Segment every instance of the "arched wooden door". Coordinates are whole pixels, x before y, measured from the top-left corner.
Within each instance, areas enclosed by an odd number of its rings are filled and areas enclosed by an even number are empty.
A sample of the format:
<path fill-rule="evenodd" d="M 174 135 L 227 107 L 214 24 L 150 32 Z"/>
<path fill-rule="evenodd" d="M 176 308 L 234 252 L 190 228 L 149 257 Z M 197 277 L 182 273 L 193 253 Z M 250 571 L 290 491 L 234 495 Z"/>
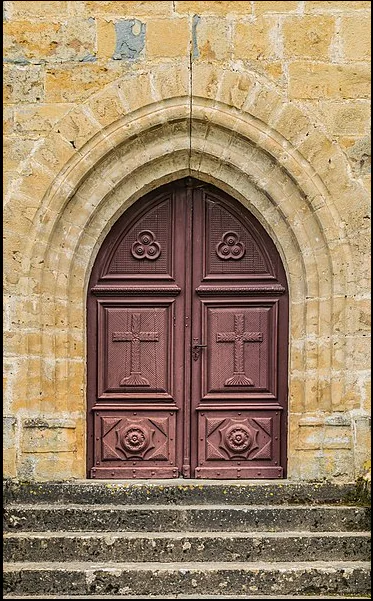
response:
<path fill-rule="evenodd" d="M 280 478 L 286 476 L 288 330 L 288 297 L 285 273 L 276 247 L 258 221 L 236 201 L 210 185 L 188 178 L 163 187 L 141 199 L 122 216 L 109 233 L 97 257 L 90 280 L 88 297 L 88 476 L 94 478 L 163 478 L 186 477 L 225 479 Z"/>

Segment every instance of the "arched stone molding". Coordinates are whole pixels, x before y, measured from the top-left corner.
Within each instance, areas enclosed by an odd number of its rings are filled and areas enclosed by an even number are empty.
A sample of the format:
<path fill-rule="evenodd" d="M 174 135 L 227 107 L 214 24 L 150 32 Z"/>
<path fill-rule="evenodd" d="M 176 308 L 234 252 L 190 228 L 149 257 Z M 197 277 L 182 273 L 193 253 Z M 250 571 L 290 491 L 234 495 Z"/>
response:
<path fill-rule="evenodd" d="M 277 245 L 287 271 L 291 298 L 290 445 L 294 464 L 289 466 L 289 477 L 302 477 L 294 462 L 299 462 L 299 421 L 308 414 L 329 415 L 336 411 L 344 412 L 356 408 L 344 401 L 348 385 L 344 335 L 350 328 L 344 317 L 345 299 L 349 292 L 348 269 L 351 259 L 342 219 L 327 181 L 299 150 L 309 136 L 322 134 L 307 122 L 311 133 L 297 136 L 295 145 L 268 124 L 272 121 L 281 122 L 285 103 L 273 90 L 257 86 L 244 97 L 237 95 L 229 104 L 222 102 L 224 86 L 219 87 L 214 98 L 195 96 L 191 107 L 188 96 L 177 96 L 155 102 L 150 97 L 147 104 L 103 127 L 83 144 L 58 173 L 48 172 L 50 186 L 37 206 L 24 263 L 27 292 L 33 302 L 34 332 L 36 350 L 33 356 L 28 337 L 28 375 L 18 387 L 18 394 L 29 399 L 25 415 L 52 414 L 56 412 L 76 421 L 76 463 L 72 475 L 84 478 L 85 364 L 85 299 L 90 270 L 102 241 L 112 225 L 129 206 L 151 189 L 189 174 L 220 187 L 246 205 L 261 222 Z M 264 94 L 263 112 L 272 107 L 265 123 L 258 115 L 258 103 L 250 113 L 250 103 Z M 43 148 L 31 160 L 45 176 Z M 48 143 L 57 145 L 67 123 L 61 122 Z M 93 120 L 92 107 L 82 106 L 82 112 Z M 107 93 L 113 95 L 115 87 L 108 86 Z"/>

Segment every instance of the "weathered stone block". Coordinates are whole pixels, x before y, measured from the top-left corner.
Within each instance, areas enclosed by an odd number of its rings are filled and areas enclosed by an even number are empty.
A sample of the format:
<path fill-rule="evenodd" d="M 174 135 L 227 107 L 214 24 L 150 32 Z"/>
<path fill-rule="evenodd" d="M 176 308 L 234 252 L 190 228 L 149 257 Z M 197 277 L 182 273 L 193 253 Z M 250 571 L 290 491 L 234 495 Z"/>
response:
<path fill-rule="evenodd" d="M 83 64 L 57 67 L 53 68 L 49 67 L 46 72 L 45 87 L 46 91 L 45 100 L 50 103 L 71 102 L 80 102 L 86 99 L 92 94 L 100 90 L 107 84 L 123 75 L 122 61 L 115 61 L 113 65 Z"/>
<path fill-rule="evenodd" d="M 3 99 L 5 103 L 18 103 L 41 102 L 44 100 L 44 71 L 42 66 L 17 66 L 5 64 L 3 67 L 3 86 L 4 94 Z"/>
<path fill-rule="evenodd" d="M 35 420 L 30 420 L 24 421 L 21 448 L 22 453 L 48 453 L 71 452 L 76 450 L 75 423 L 67 427 L 62 422 L 59 426 L 59 421 L 55 419 L 55 423 L 43 419 Z"/>
<path fill-rule="evenodd" d="M 310 58 L 321 60 L 325 60 L 329 58 L 331 44 L 333 39 L 335 28 L 335 19 L 326 15 L 324 16 L 297 16 L 287 18 L 283 25 L 284 51 L 286 56 L 292 59 L 299 57 Z"/>
<path fill-rule="evenodd" d="M 322 119 L 328 126 L 330 133 L 337 135 L 352 136 L 367 133 L 369 132 L 371 119 L 370 107 L 370 103 L 366 101 L 352 100 L 342 102 L 337 102 L 333 101 L 325 102 L 319 102 L 317 108 L 320 112 Z"/>
<path fill-rule="evenodd" d="M 121 17 L 126 16 L 134 17 L 141 16 L 171 16 L 173 5 L 172 1 L 168 0 L 161 0 L 154 2 L 130 1 L 117 0 L 111 1 L 100 0 L 98 1 L 73 2 L 73 4 L 78 4 L 83 5 L 75 7 L 75 11 L 82 11 L 94 17 L 98 15 L 112 15 Z"/>
<path fill-rule="evenodd" d="M 306 2 L 306 12 L 323 11 L 346 11 L 364 9 L 371 9 L 371 1 L 357 0 L 348 1 L 340 0 L 312 0 Z"/>
<path fill-rule="evenodd" d="M 369 61 L 371 57 L 371 16 L 369 12 L 366 16 L 358 15 L 344 16 L 341 20 L 341 26 L 340 33 L 342 40 L 342 49 L 344 58 L 348 60 L 357 61 Z"/>
<path fill-rule="evenodd" d="M 265 0 L 263 1 L 254 1 L 254 7 L 255 15 L 257 16 L 267 12 L 280 13 L 286 13 L 295 11 L 298 7 L 298 1 L 279 1 Z"/>
<path fill-rule="evenodd" d="M 4 25 L 4 50 L 8 61 L 16 62 L 20 61 L 36 63 L 45 62 L 61 62 L 74 60 L 79 61 L 90 61 L 95 60 L 95 48 L 96 28 L 94 20 L 85 20 L 75 19 L 57 23 L 49 22 L 10 21 Z"/>
<path fill-rule="evenodd" d="M 205 18 L 200 20 L 196 26 L 196 48 L 197 58 L 204 60 L 223 60 L 229 58 L 230 44 L 230 29 L 229 24 L 226 19 Z"/>
<path fill-rule="evenodd" d="M 229 14 L 251 15 L 252 11 L 251 2 L 243 0 L 227 1 L 209 1 L 209 2 L 194 0 L 189 1 L 176 1 L 176 11 L 181 14 L 188 13 L 199 14 L 220 15 L 225 16 Z"/>
<path fill-rule="evenodd" d="M 293 62 L 289 67 L 290 84 L 289 85 L 289 93 L 291 98 L 315 99 L 336 98 L 344 99 L 369 98 L 370 94 L 370 70 L 368 65 L 359 64 L 351 65 L 314 64 L 298 62 Z"/>
<path fill-rule="evenodd" d="M 273 19 L 269 18 L 260 18 L 251 23 L 243 22 L 236 22 L 234 30 L 234 41 L 233 45 L 235 57 L 245 60 L 256 60 L 272 58 L 277 56 L 275 37 L 275 32 L 277 25 Z"/>
<path fill-rule="evenodd" d="M 16 125 L 16 129 L 20 134 L 37 139 L 43 134 L 48 133 L 58 121 L 64 117 L 69 110 L 75 106 L 73 104 L 63 103 L 52 103 L 50 104 L 36 104 L 22 105 L 16 108 L 14 117 Z"/>
<path fill-rule="evenodd" d="M 60 19 L 68 14 L 68 1 L 63 1 L 43 2 L 32 0 L 18 1 L 11 1 L 7 3 L 7 14 L 9 19 L 22 18 L 30 19 L 43 18 L 53 18 Z"/>

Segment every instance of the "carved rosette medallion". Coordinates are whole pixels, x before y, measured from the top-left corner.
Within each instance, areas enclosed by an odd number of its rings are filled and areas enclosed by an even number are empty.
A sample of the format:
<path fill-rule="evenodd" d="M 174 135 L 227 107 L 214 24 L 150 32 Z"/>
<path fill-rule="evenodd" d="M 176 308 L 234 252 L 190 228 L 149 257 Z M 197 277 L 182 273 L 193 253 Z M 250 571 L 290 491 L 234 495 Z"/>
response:
<path fill-rule="evenodd" d="M 258 448 L 257 440 L 258 430 L 252 427 L 248 419 L 236 420 L 230 418 L 225 422 L 225 426 L 219 430 L 220 436 L 220 442 L 219 447 L 228 454 L 229 459 L 241 458 L 247 459 L 249 454 L 255 449 Z"/>
<path fill-rule="evenodd" d="M 131 251 L 134 258 L 140 260 L 144 259 L 155 260 L 160 256 L 161 252 L 161 246 L 156 240 L 155 234 L 149 230 L 144 230 L 138 233 L 136 241 L 132 244 Z"/>
<path fill-rule="evenodd" d="M 121 433 L 121 439 L 122 447 L 128 451 L 132 453 L 138 453 L 144 451 L 149 445 L 149 433 L 142 427 L 138 425 L 132 425 L 125 428 Z"/>
<path fill-rule="evenodd" d="M 234 259 L 232 260 L 237 260 L 241 259 L 244 255 L 246 250 L 244 243 L 239 240 L 239 235 L 233 231 L 229 231 L 224 233 L 220 242 L 216 246 L 216 253 L 219 258 L 223 260 Z"/>
<path fill-rule="evenodd" d="M 120 450 L 126 457 L 143 458 L 150 450 L 154 448 L 153 439 L 155 433 L 154 429 L 150 427 L 148 420 L 143 419 L 138 421 L 134 421 L 125 419 L 123 425 L 116 432 L 116 448 Z"/>
<path fill-rule="evenodd" d="M 251 446 L 252 442 L 252 436 L 248 428 L 242 424 L 240 425 L 235 425 L 228 428 L 224 434 L 224 443 L 231 451 L 236 452 L 244 452 L 248 450 Z"/>

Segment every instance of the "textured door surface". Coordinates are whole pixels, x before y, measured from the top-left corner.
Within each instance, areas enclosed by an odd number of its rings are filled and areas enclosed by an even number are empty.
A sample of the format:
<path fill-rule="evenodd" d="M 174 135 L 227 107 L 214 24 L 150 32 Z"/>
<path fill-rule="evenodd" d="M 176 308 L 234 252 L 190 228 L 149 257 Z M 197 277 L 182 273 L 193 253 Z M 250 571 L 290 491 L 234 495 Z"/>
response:
<path fill-rule="evenodd" d="M 283 478 L 286 474 L 288 299 L 285 274 L 276 248 L 258 221 L 237 202 L 211 186 L 188 178 L 164 187 L 138 201 L 113 227 L 100 250 L 92 272 L 88 297 L 88 475 L 93 478 L 170 478 L 181 476 L 203 478 Z"/>

